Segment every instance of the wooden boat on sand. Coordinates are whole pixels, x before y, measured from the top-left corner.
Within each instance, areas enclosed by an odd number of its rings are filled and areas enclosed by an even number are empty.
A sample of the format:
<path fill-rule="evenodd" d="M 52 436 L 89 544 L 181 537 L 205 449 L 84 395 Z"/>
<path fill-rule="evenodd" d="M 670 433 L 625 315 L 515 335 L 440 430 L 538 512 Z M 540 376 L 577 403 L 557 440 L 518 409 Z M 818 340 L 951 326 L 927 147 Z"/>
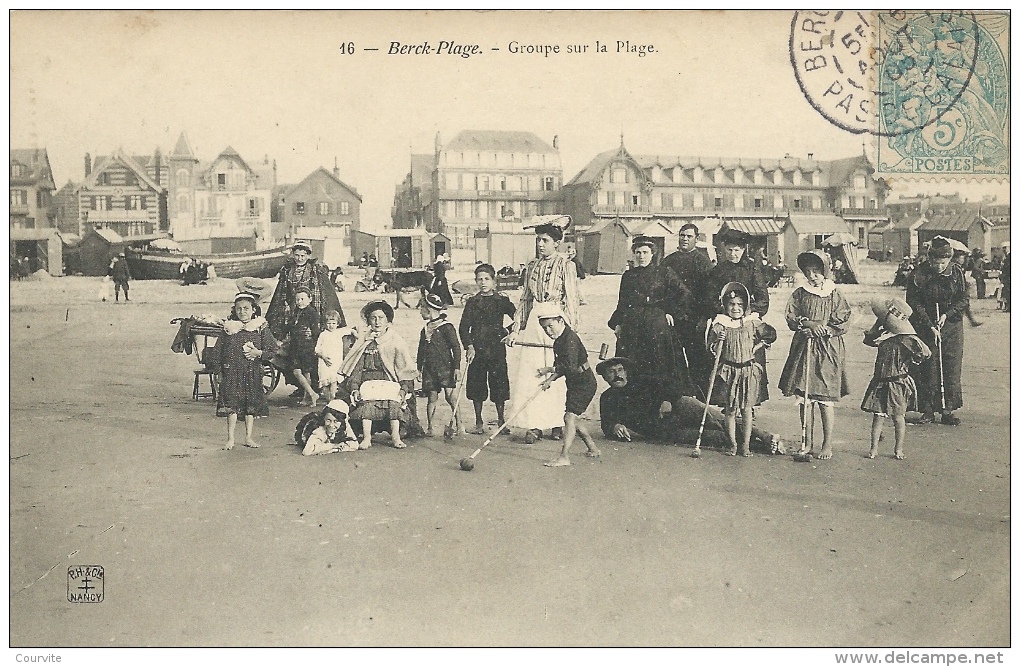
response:
<path fill-rule="evenodd" d="M 139 250 L 129 248 L 125 251 L 129 267 L 133 278 L 143 280 L 153 279 L 166 280 L 180 280 L 180 266 L 188 258 L 214 266 L 216 277 L 229 278 L 251 277 L 260 278 L 272 278 L 277 276 L 289 255 L 288 246 L 280 246 L 275 248 L 259 251 L 236 253 L 212 254 L 190 254 L 151 249 Z"/>

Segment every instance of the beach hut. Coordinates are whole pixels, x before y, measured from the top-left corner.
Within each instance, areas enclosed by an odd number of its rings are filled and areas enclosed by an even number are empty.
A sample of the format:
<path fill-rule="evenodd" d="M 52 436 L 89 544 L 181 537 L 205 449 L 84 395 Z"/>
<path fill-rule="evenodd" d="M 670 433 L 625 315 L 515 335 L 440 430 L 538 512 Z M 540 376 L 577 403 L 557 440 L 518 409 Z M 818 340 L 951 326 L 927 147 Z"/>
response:
<path fill-rule="evenodd" d="M 474 236 L 474 256 L 475 262 L 487 263 L 498 269 L 508 265 L 516 271 L 520 265 L 525 264 L 536 257 L 536 238 L 533 229 L 525 229 L 524 222 L 498 221 L 488 223 L 485 229 L 476 230 Z"/>
<path fill-rule="evenodd" d="M 365 253 L 376 256 L 380 268 L 425 268 L 435 263 L 434 248 L 429 241 L 433 235 L 421 228 L 412 229 L 387 229 L 371 232 L 358 230 L 352 231 L 351 246 L 353 257 L 359 258 Z"/>
<path fill-rule="evenodd" d="M 823 241 L 837 233 L 851 234 L 851 230 L 843 219 L 832 213 L 808 214 L 796 214 L 790 213 L 789 222 L 783 229 L 781 239 L 783 256 L 787 265 L 796 266 L 796 258 L 801 252 L 823 248 Z"/>
<path fill-rule="evenodd" d="M 835 282 L 843 284 L 859 284 L 858 240 L 850 233 L 841 232 L 832 235 L 823 240 L 822 246 L 829 254 L 833 261 L 834 275 Z"/>
<path fill-rule="evenodd" d="M 659 220 L 651 220 L 640 222 L 628 223 L 627 227 L 632 236 L 630 240 L 637 236 L 644 236 L 652 238 L 656 248 L 656 257 L 662 258 L 678 249 L 679 245 L 679 238 L 667 224 Z"/>
<path fill-rule="evenodd" d="M 628 263 L 631 258 L 630 244 L 632 235 L 626 223 L 619 219 L 607 218 L 599 221 L 580 234 L 577 240 L 577 254 L 586 270 L 592 273 L 611 273 L 622 274 L 628 267 Z"/>
<path fill-rule="evenodd" d="M 348 265 L 352 259 L 350 230 L 350 226 L 325 226 L 305 227 L 296 227 L 293 238 L 308 241 L 312 248 L 312 256 L 316 258 L 332 268 Z"/>
<path fill-rule="evenodd" d="M 443 233 L 434 233 L 429 236 L 429 255 L 432 265 L 441 254 L 446 257 L 448 262 L 452 262 L 451 245 L 451 239 Z"/>
<path fill-rule="evenodd" d="M 80 269 L 85 276 L 102 276 L 106 275 L 113 258 L 125 250 L 126 246 L 125 240 L 116 232 L 110 229 L 102 228 L 91 228 L 86 233 L 79 244 L 79 253 Z"/>
<path fill-rule="evenodd" d="M 63 243 L 56 228 L 32 228 L 28 229 L 10 228 L 10 249 L 12 257 L 29 259 L 27 269 L 32 273 L 42 269 L 54 276 L 63 275 L 63 261 L 62 257 Z"/>

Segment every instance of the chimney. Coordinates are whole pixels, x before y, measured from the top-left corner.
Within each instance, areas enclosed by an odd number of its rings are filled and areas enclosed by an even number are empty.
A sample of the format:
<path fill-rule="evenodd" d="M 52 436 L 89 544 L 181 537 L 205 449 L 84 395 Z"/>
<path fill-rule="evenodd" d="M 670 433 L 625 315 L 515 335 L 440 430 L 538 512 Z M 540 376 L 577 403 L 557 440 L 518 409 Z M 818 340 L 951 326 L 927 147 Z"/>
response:
<path fill-rule="evenodd" d="M 154 160 L 155 170 L 154 179 L 157 186 L 161 185 L 161 152 L 157 146 L 154 153 Z"/>
<path fill-rule="evenodd" d="M 552 142 L 552 144 L 553 148 L 558 150 L 558 135 L 554 135 Z"/>
<path fill-rule="evenodd" d="M 814 153 L 809 152 L 808 154 L 807 152 L 807 160 L 812 161 L 814 158 Z"/>
<path fill-rule="evenodd" d="M 333 174 L 335 178 L 339 179 L 339 174 L 338 161 L 336 157 L 335 156 L 334 161 Z"/>
<path fill-rule="evenodd" d="M 84 159 L 84 169 L 86 178 L 90 176 L 92 169 L 92 164 L 90 154 L 86 152 Z"/>

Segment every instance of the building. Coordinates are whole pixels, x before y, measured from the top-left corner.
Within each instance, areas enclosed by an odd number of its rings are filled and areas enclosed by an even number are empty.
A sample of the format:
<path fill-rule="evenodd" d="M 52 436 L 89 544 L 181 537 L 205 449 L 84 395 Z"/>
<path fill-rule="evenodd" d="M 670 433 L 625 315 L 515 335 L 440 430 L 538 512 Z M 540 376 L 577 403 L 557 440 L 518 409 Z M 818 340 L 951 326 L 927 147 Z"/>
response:
<path fill-rule="evenodd" d="M 433 265 L 439 255 L 448 254 L 450 239 L 440 233 L 430 233 L 421 228 L 413 229 L 386 229 L 372 232 L 360 231 L 352 231 L 352 252 L 356 262 L 364 256 L 373 256 L 377 259 L 379 267 L 383 269 L 396 268 L 427 268 Z"/>
<path fill-rule="evenodd" d="M 291 239 L 306 238 L 311 234 L 317 237 L 342 239 L 344 247 L 350 248 L 352 231 L 360 230 L 360 209 L 362 197 L 355 188 L 347 184 L 339 178 L 339 168 L 335 162 L 332 172 L 321 167 L 315 170 L 299 183 L 279 192 L 276 200 L 279 219 L 277 228 L 286 230 L 285 237 Z"/>
<path fill-rule="evenodd" d="M 203 162 L 197 158 L 186 135 L 183 131 L 169 157 L 170 173 L 168 203 L 170 223 L 169 228 L 174 240 L 187 252 L 198 254 L 242 252 L 265 249 L 279 244 L 274 238 L 271 223 L 271 209 L 273 190 L 276 184 L 276 165 L 267 156 L 259 163 L 248 163 L 230 145 L 211 161 Z"/>
<path fill-rule="evenodd" d="M 77 189 L 79 234 L 83 239 L 88 229 L 99 228 L 113 230 L 124 240 L 128 242 L 165 236 L 169 228 L 167 213 L 167 189 L 168 166 L 157 147 L 152 156 L 129 156 L 120 149 L 108 156 L 97 156 L 94 163 L 89 154 L 85 154 L 85 180 Z"/>
<path fill-rule="evenodd" d="M 991 256 L 993 249 L 1000 247 L 1002 242 L 1010 240 L 1009 204 L 1002 205 L 970 203 L 962 203 L 943 207 L 929 207 L 925 221 L 916 228 L 917 240 L 920 245 L 931 242 L 935 236 L 941 236 L 962 242 L 969 248 L 980 248 L 987 256 Z"/>
<path fill-rule="evenodd" d="M 472 247 L 475 231 L 485 229 L 490 222 L 562 213 L 562 170 L 557 138 L 550 145 L 530 131 L 461 131 L 445 146 L 436 134 L 434 156 L 412 155 L 411 170 L 397 189 L 392 214 L 394 228 L 420 225 L 431 232 L 442 232 L 449 236 L 454 248 Z"/>
<path fill-rule="evenodd" d="M 53 195 L 56 189 L 46 149 L 10 149 L 10 230 L 46 228 L 54 226 L 51 208 Z"/>
<path fill-rule="evenodd" d="M 571 215 L 577 235 L 606 219 L 660 221 L 675 230 L 688 221 L 698 223 L 707 217 L 718 217 L 725 226 L 761 236 L 781 234 L 792 214 L 823 214 L 839 216 L 864 246 L 869 229 L 889 218 L 885 208 L 886 183 L 873 178 L 874 170 L 865 155 L 830 161 L 815 160 L 813 153 L 805 158 L 726 158 L 653 155 L 631 155 L 626 149 L 622 142 L 617 149 L 596 155 L 563 189 L 564 213 Z M 775 241 L 769 249 L 771 260 L 776 261 L 780 245 Z"/>
<path fill-rule="evenodd" d="M 54 216 L 54 224 L 62 234 L 72 234 L 79 237 L 82 232 L 82 221 L 80 217 L 78 198 L 78 190 L 81 184 L 70 180 L 53 195 L 51 208 Z"/>

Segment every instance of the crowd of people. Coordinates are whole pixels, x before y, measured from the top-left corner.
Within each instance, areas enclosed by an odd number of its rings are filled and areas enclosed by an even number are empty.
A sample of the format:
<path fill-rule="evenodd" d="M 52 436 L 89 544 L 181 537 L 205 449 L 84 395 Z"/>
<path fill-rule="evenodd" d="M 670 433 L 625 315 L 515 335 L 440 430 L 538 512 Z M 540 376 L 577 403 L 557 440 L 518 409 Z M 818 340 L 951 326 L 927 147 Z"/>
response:
<path fill-rule="evenodd" d="M 654 238 L 637 237 L 632 242 L 633 264 L 621 278 L 617 304 L 606 325 L 616 338 L 616 354 L 591 368 L 588 349 L 578 333 L 582 315 L 576 262 L 559 250 L 569 220 L 535 226 L 537 256 L 523 268 L 521 293 L 516 302 L 496 290 L 497 269 L 485 263 L 474 268 L 478 292 L 469 298 L 457 326 L 446 313 L 452 302 L 441 271 L 424 287 L 418 309 L 423 322 L 415 355 L 393 327 L 394 309 L 384 301 L 373 301 L 361 308 L 361 324 L 349 326 L 325 267 L 311 256 L 311 247 L 299 241 L 281 274 L 264 319 L 257 314 L 258 296 L 240 291 L 235 298 L 231 325 L 217 343 L 213 364 L 222 376 L 217 411 L 228 416 L 228 448 L 233 446 L 236 421 L 245 417 L 247 446 L 252 446 L 250 420 L 268 413 L 259 366 L 267 362 L 285 368 L 305 406 L 315 407 L 324 393 L 327 406 L 303 419 L 298 436 L 306 455 L 371 448 L 373 434 L 387 432 L 392 446 L 403 449 L 405 438 L 437 435 L 437 405 L 444 399 L 454 412 L 446 434 L 468 431 L 457 410 L 463 390 L 475 409 L 472 433 L 484 433 L 483 405 L 494 402 L 498 425 L 529 445 L 544 437 L 562 441 L 558 454 L 545 465 L 566 466 L 574 440 L 579 438 L 592 458 L 601 454 L 581 419 L 598 393 L 596 373 L 608 383 L 600 398 L 600 427 L 607 438 L 628 441 L 637 438 L 695 445 L 695 456 L 703 443 L 735 456 L 787 453 L 782 437 L 755 425 L 762 405 L 770 398 L 766 354 L 777 339 L 777 330 L 765 321 L 770 305 L 767 265 L 747 251 L 752 238 L 736 229 L 722 232 L 720 261 L 714 264 L 697 245 L 698 228 L 691 223 L 680 228 L 678 250 L 660 259 Z M 894 458 L 903 459 L 907 412 L 919 412 L 918 423 L 959 424 L 962 405 L 963 318 L 970 313 L 965 268 L 948 240 L 937 236 L 905 280 L 905 297 L 876 299 L 871 305 L 876 320 L 862 343 L 877 348 L 874 375 L 862 398 L 861 409 L 873 414 L 870 456 L 876 456 L 886 416 L 895 427 Z M 836 403 L 850 394 L 845 365 L 851 306 L 834 281 L 830 256 L 819 249 L 800 253 L 795 260 L 805 280 L 788 298 L 783 319 L 793 335 L 777 387 L 800 406 L 801 441 L 796 456 L 823 460 L 833 457 Z M 807 434 L 818 411 L 823 436 L 819 448 Z M 416 408 L 416 382 L 427 402 L 423 427 Z M 1009 246 L 1003 263 L 1004 291 L 1008 296 Z"/>

